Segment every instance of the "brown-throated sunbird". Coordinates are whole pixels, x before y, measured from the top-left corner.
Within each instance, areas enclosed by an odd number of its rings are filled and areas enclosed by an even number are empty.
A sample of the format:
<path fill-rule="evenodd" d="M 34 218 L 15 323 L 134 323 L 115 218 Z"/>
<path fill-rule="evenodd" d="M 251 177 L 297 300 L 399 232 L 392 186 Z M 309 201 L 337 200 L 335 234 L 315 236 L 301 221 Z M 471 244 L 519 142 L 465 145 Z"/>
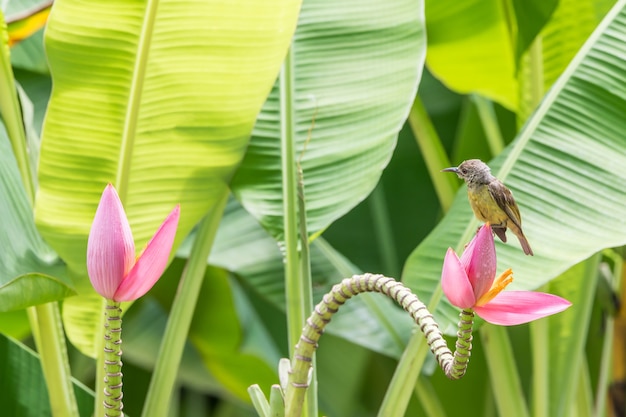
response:
<path fill-rule="evenodd" d="M 502 241 L 506 242 L 506 231 L 508 227 L 518 238 L 523 250 L 526 255 L 533 255 L 533 252 L 522 230 L 520 212 L 511 192 L 502 182 L 492 175 L 489 167 L 479 159 L 471 159 L 463 162 L 457 167 L 446 168 L 441 172 L 454 172 L 467 183 L 468 199 L 475 216 L 480 220 L 491 225 L 493 231 Z"/>

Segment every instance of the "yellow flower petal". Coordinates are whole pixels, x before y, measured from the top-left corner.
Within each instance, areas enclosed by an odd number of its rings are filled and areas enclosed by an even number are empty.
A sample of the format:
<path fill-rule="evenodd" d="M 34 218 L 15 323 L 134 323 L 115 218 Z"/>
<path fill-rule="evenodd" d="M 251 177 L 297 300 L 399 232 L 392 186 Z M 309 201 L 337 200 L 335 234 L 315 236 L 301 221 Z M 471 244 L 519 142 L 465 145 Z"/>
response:
<path fill-rule="evenodd" d="M 484 294 L 480 298 L 477 302 L 475 306 L 483 306 L 493 299 L 496 296 L 508 285 L 513 281 L 513 273 L 511 267 L 505 271 L 498 277 L 494 281 L 490 289 Z"/>

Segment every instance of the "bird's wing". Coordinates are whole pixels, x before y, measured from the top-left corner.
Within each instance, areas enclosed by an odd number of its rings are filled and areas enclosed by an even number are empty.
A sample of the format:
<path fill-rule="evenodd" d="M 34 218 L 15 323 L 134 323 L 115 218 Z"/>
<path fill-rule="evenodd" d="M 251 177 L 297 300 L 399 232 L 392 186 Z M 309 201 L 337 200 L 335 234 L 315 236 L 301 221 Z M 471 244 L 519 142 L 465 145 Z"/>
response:
<path fill-rule="evenodd" d="M 507 215 L 517 228 L 521 229 L 521 216 L 517 205 L 511 192 L 503 183 L 498 180 L 494 180 L 488 185 L 488 189 L 491 195 L 498 205 Z"/>

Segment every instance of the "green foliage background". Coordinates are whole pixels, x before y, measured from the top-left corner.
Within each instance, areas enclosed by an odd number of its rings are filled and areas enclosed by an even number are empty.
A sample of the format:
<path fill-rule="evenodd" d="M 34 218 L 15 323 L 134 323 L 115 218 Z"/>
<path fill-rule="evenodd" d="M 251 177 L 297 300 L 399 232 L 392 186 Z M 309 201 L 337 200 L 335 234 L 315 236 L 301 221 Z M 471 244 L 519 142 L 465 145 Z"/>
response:
<path fill-rule="evenodd" d="M 461 250 L 477 227 L 459 183 L 437 171 L 468 158 L 482 158 L 516 194 L 535 257 L 524 257 L 515 241 L 498 245 L 499 269 L 514 268 L 516 289 L 539 289 L 566 297 L 575 305 L 562 315 L 499 332 L 486 325 L 477 333 L 468 374 L 462 381 L 448 382 L 428 356 L 405 415 L 456 416 L 471 406 L 476 415 L 539 416 L 591 415 L 604 409 L 604 363 L 612 336 L 608 293 L 620 285 L 621 253 L 609 249 L 626 244 L 626 116 L 626 3 L 622 1 L 451 1 L 303 1 L 292 46 L 293 84 L 272 83 L 282 59 L 277 45 L 256 51 L 254 42 L 268 31 L 250 29 L 258 18 L 281 34 L 283 21 L 271 10 L 234 14 L 223 22 L 217 38 L 204 27 L 218 1 L 199 8 L 163 1 L 147 63 L 143 93 L 134 97 L 134 57 L 141 39 L 133 22 L 109 1 L 77 11 L 70 0 L 57 0 L 46 38 L 46 56 L 41 31 L 11 50 L 11 64 L 18 85 L 37 194 L 34 207 L 28 201 L 10 144 L 12 118 L 3 102 L 0 148 L 0 240 L 3 248 L 0 281 L 0 376 L 26 387 L 0 399 L 1 409 L 14 410 L 18 402 L 47 396 L 36 358 L 17 339 L 32 345 L 24 307 L 60 299 L 82 414 L 89 415 L 93 378 L 99 305 L 85 274 L 85 241 L 101 190 L 110 180 L 120 187 L 138 246 L 142 247 L 166 212 L 179 201 L 183 212 L 176 253 L 163 278 L 147 296 L 128 307 L 124 319 L 125 411 L 138 416 L 178 282 L 194 242 L 196 224 L 207 212 L 219 226 L 179 373 L 173 415 L 255 416 L 245 389 L 256 382 L 266 391 L 277 381 L 277 359 L 288 356 L 283 253 L 282 141 L 289 131 L 303 170 L 315 302 L 340 278 L 364 271 L 397 277 L 435 307 L 434 314 L 447 334 L 454 335 L 457 310 L 440 298 L 439 275 L 446 248 Z M 395 366 L 413 332 L 411 321 L 379 295 L 363 295 L 345 305 L 322 338 L 317 359 L 320 411 L 329 416 L 376 416 Z M 37 1 L 10 2 L 4 13 L 8 18 L 37 5 Z M 227 193 L 231 195 L 223 213 L 209 211 Z M 49 410 L 26 406 L 21 415 L 44 416 Z M 124 110 L 129 102 L 138 107 L 135 121 Z M 72 47 L 77 39 L 92 43 L 80 50 Z M 511 411 L 510 390 L 521 406 Z M 285 111 L 292 115 L 292 125 L 285 127 Z M 125 130 L 130 120 L 137 123 L 137 131 Z M 117 20 L 101 16 L 117 10 Z M 500 383 L 502 375 L 518 378 Z"/>

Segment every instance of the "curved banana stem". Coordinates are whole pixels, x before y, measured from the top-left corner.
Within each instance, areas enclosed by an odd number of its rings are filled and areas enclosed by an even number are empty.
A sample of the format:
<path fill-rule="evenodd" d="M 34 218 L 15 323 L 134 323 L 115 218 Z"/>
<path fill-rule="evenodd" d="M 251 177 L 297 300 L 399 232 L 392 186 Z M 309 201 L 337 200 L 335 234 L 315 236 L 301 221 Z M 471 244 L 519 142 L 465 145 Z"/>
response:
<path fill-rule="evenodd" d="M 449 379 L 459 379 L 465 374 L 471 351 L 472 331 L 474 312 L 470 310 L 463 310 L 460 315 L 459 330 L 457 334 L 456 351 L 452 353 L 443 337 L 438 325 L 424 303 L 403 284 L 391 278 L 382 275 L 364 274 L 345 279 L 340 283 L 335 285 L 324 297 L 307 320 L 295 349 L 286 390 L 286 416 L 291 417 L 299 416 L 308 384 L 312 358 L 324 329 L 341 305 L 354 296 L 364 292 L 379 292 L 393 299 L 406 311 L 410 314 L 424 335 L 431 350 L 444 373 Z"/>

